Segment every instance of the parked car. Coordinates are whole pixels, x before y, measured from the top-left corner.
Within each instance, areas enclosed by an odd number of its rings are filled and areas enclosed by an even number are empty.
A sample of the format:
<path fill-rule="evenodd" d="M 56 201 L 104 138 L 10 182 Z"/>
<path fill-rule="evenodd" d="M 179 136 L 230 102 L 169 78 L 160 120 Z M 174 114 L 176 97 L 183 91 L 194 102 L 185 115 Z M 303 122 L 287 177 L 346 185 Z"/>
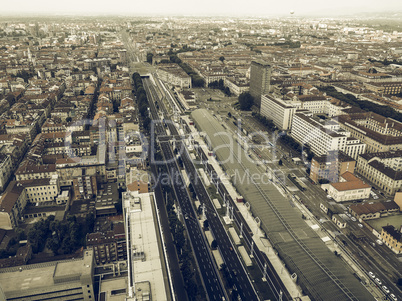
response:
<path fill-rule="evenodd" d="M 355 217 L 351 217 L 351 220 L 355 222 L 357 221 Z"/>
<path fill-rule="evenodd" d="M 382 290 L 386 293 L 389 294 L 390 292 L 390 291 L 386 286 L 382 286 Z"/>
<path fill-rule="evenodd" d="M 359 223 L 358 226 L 361 228 L 363 228 L 363 225 Z"/>
<path fill-rule="evenodd" d="M 369 271 L 368 273 L 371 278 L 374 279 L 376 278 L 373 272 Z"/>
<path fill-rule="evenodd" d="M 379 278 L 376 278 L 375 281 L 378 285 L 381 285 L 382 283 Z"/>
<path fill-rule="evenodd" d="M 379 239 L 375 241 L 378 243 L 376 244 L 383 245 L 383 242 Z"/>
<path fill-rule="evenodd" d="M 391 294 L 389 295 L 392 300 L 397 301 L 397 299 L 395 295 L 393 294 Z"/>

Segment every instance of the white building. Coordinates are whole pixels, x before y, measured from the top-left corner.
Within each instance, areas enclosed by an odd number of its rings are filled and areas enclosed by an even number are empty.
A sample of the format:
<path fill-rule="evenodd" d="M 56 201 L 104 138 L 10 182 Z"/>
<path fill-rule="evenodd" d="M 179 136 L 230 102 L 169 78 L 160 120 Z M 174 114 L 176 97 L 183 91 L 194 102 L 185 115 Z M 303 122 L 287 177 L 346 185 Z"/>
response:
<path fill-rule="evenodd" d="M 272 120 L 276 126 L 282 130 L 287 130 L 291 129 L 293 117 L 295 113 L 297 108 L 301 106 L 299 102 L 293 102 L 289 101 L 287 102 L 278 98 L 274 98 L 273 96 L 269 95 L 262 95 L 261 100 L 261 107 L 260 114 Z"/>
<path fill-rule="evenodd" d="M 357 160 L 357 159 L 360 154 L 364 154 L 366 150 L 366 144 L 361 142 L 360 140 L 352 137 L 348 137 L 346 141 L 346 145 L 344 151 L 345 153 L 354 159 Z"/>
<path fill-rule="evenodd" d="M 330 121 L 325 124 L 311 117 L 304 113 L 296 113 L 294 116 L 291 129 L 291 135 L 296 141 L 302 145 L 309 145 L 311 150 L 314 154 L 319 156 L 327 154 L 330 151 L 336 151 L 340 150 L 345 151 L 347 137 L 345 132 L 339 131 L 339 126 L 336 122 Z"/>
<path fill-rule="evenodd" d="M 358 157 L 357 166 L 357 171 L 363 176 L 388 194 L 394 195 L 402 186 L 402 150 L 397 151 L 381 152 L 363 154 Z"/>
<path fill-rule="evenodd" d="M 157 71 L 159 78 L 165 82 L 166 82 L 173 85 L 178 86 L 183 89 L 186 88 L 190 88 L 192 87 L 191 78 L 178 64 L 159 64 L 158 67 Z"/>
<path fill-rule="evenodd" d="M 126 233 L 128 261 L 128 293 L 125 300 L 168 300 L 167 294 L 168 286 L 167 277 L 164 273 L 165 269 L 161 268 L 166 264 L 163 261 L 164 256 L 159 251 L 163 250 L 163 246 L 159 245 L 158 233 L 159 231 L 156 227 L 159 223 L 154 220 L 157 216 L 154 212 L 153 203 L 155 197 L 153 193 L 138 193 L 138 191 L 132 192 L 127 192 L 123 193 L 123 210 Z"/>
<path fill-rule="evenodd" d="M 59 194 L 60 187 L 57 175 L 53 175 L 51 178 L 37 179 L 19 181 L 20 184 L 25 188 L 29 202 L 38 204 L 39 203 L 54 201 Z"/>
<path fill-rule="evenodd" d="M 371 185 L 368 184 L 359 179 L 350 172 L 346 172 L 340 176 L 340 181 L 336 183 L 330 183 L 328 186 L 328 194 L 337 202 L 342 202 L 354 200 L 365 199 L 369 198 L 371 190 Z"/>

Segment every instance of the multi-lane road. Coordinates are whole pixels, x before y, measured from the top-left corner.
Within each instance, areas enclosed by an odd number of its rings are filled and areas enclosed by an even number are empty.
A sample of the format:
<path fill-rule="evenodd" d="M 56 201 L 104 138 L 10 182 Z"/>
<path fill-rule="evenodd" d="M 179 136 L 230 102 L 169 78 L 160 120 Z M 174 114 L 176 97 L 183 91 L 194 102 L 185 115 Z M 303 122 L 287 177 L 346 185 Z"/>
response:
<path fill-rule="evenodd" d="M 216 265 L 214 263 L 212 256 L 198 220 L 195 210 L 192 206 L 190 197 L 187 190 L 186 185 L 183 179 L 174 154 L 169 141 L 160 141 L 160 145 L 164 158 L 163 164 L 165 164 L 169 173 L 171 181 L 171 186 L 173 187 L 177 201 L 180 207 L 180 211 L 185 218 L 183 220 L 188 234 L 188 238 L 192 248 L 208 300 L 215 300 L 220 301 L 229 299 L 227 295 L 222 282 L 219 276 Z M 154 121 L 154 128 L 156 136 L 165 136 L 168 134 L 164 126 L 159 122 L 159 117 L 154 104 L 159 99 L 149 79 L 144 78 L 144 87 L 148 95 L 150 112 Z"/>

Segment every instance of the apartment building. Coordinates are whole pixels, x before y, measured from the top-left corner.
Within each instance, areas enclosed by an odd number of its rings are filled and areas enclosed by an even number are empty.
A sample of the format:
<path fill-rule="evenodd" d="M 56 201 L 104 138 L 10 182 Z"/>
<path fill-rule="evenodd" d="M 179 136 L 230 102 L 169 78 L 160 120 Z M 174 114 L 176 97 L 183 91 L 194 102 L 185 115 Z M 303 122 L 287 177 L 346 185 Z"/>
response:
<path fill-rule="evenodd" d="M 339 130 L 339 126 L 336 122 L 330 121 L 325 123 L 318 119 L 308 116 L 308 113 L 300 113 L 296 112 L 294 116 L 291 128 L 291 135 L 296 141 L 302 145 L 308 145 L 315 155 L 319 156 L 327 154 L 330 151 L 336 151 L 345 149 L 347 137 L 346 133 Z"/>
<path fill-rule="evenodd" d="M 395 227 L 391 225 L 389 225 L 383 227 L 381 233 L 381 238 L 384 242 L 394 253 L 398 254 L 402 253 L 402 234 L 401 229 L 395 229 Z"/>
<path fill-rule="evenodd" d="M 3 195 L 0 200 L 0 229 L 7 229 L 5 230 L 15 229 L 19 224 L 23 216 L 23 212 L 28 202 L 26 191 L 24 187 L 16 181 L 12 181 L 8 186 L 5 193 Z"/>
<path fill-rule="evenodd" d="M 30 203 L 38 204 L 46 202 L 50 202 L 54 201 L 59 194 L 60 187 L 57 174 L 50 178 L 27 180 L 18 181 L 26 190 L 27 198 Z"/>
<path fill-rule="evenodd" d="M 50 178 L 55 175 L 57 175 L 56 169 L 56 165 L 54 164 L 45 164 L 41 165 L 23 161 L 23 162 L 20 166 L 15 173 L 16 180 L 19 181 L 24 180 L 41 179 Z"/>
<path fill-rule="evenodd" d="M 356 161 L 352 158 L 344 153 L 340 151 L 331 151 L 328 155 L 314 156 L 311 162 L 310 174 L 310 178 L 316 183 L 318 183 L 322 180 L 326 180 L 330 182 L 338 182 L 339 178 L 339 175 L 343 174 L 347 172 L 353 173 L 356 165 Z"/>
<path fill-rule="evenodd" d="M 334 183 L 330 183 L 328 186 L 328 194 L 337 202 L 342 202 L 354 200 L 365 199 L 369 198 L 371 190 L 371 186 L 361 180 L 351 173 L 347 172 L 341 175 L 338 182 Z"/>
<path fill-rule="evenodd" d="M 108 231 L 105 233 L 98 232 L 94 233 L 89 233 L 86 239 L 87 243 L 86 244 L 88 248 L 93 250 L 96 264 L 104 264 L 113 262 L 118 261 L 123 261 L 127 259 L 127 251 L 124 228 L 124 223 L 118 223 L 113 225 L 113 230 Z"/>
<path fill-rule="evenodd" d="M 13 165 L 12 163 L 11 156 L 0 153 L 0 191 L 3 191 L 6 187 L 7 184 L 11 177 L 13 169 Z"/>
<path fill-rule="evenodd" d="M 378 94 L 385 94 L 396 95 L 402 92 L 402 82 L 365 82 L 364 84 L 365 88 Z"/>
<path fill-rule="evenodd" d="M 249 84 L 248 79 L 246 82 L 246 78 L 226 77 L 225 76 L 224 82 L 225 86 L 229 88 L 231 93 L 237 96 L 241 95 L 240 94 L 249 90 Z"/>
<path fill-rule="evenodd" d="M 256 60 L 251 62 L 250 75 L 250 94 L 254 97 L 256 106 L 260 109 L 261 101 L 261 96 L 266 94 L 270 92 L 271 70 L 271 65 L 263 61 Z"/>
<path fill-rule="evenodd" d="M 346 154 L 356 160 L 360 154 L 364 154 L 366 151 L 366 144 L 363 143 L 358 139 L 352 137 L 349 137 L 346 139 L 346 143 L 344 151 Z"/>
<path fill-rule="evenodd" d="M 192 87 L 191 78 L 178 64 L 159 64 L 157 69 L 157 73 L 160 79 L 169 84 L 180 87 L 182 89 L 187 89 Z"/>
<path fill-rule="evenodd" d="M 298 102 L 286 101 L 279 98 L 276 98 L 270 95 L 266 94 L 261 96 L 261 101 L 260 114 L 272 120 L 277 127 L 282 130 L 290 130 L 292 123 L 293 117 L 297 108 L 301 105 Z"/>
<path fill-rule="evenodd" d="M 358 158 L 357 165 L 357 171 L 368 180 L 388 194 L 393 195 L 402 187 L 402 150 L 397 151 L 393 151 L 361 154 Z"/>
<path fill-rule="evenodd" d="M 301 106 L 299 106 L 303 109 L 308 110 L 314 114 L 320 114 L 327 113 L 329 101 L 328 101 L 327 97 L 323 96 L 309 95 L 298 95 L 294 97 L 294 99 L 300 102 Z"/>
<path fill-rule="evenodd" d="M 402 149 L 402 123 L 397 121 L 371 112 L 365 113 L 356 113 L 338 116 L 338 121 L 341 127 L 342 128 L 350 133 L 351 137 L 356 138 L 366 145 L 366 152 L 383 152 Z"/>

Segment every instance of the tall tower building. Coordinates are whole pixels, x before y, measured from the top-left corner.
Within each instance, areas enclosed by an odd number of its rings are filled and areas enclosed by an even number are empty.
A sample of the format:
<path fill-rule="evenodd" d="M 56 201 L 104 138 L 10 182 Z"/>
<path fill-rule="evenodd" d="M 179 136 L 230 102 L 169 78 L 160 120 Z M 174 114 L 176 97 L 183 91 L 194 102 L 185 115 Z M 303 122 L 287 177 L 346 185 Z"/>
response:
<path fill-rule="evenodd" d="M 259 60 L 251 61 L 250 80 L 250 94 L 254 97 L 256 106 L 260 109 L 261 101 L 261 95 L 267 94 L 270 88 L 271 70 L 271 66 L 267 63 L 263 61 Z"/>

